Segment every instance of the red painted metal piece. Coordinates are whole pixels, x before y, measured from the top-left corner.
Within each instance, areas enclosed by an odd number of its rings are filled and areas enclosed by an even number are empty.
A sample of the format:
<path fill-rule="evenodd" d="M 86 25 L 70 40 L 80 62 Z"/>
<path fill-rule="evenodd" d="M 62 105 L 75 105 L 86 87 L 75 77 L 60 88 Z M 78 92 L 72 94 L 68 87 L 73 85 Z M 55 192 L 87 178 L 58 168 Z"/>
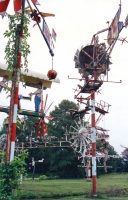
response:
<path fill-rule="evenodd" d="M 5 0 L 7 1 L 0 1 L 0 15 L 2 15 L 4 17 L 5 14 L 10 0 Z"/>
<path fill-rule="evenodd" d="M 21 10 L 22 10 L 22 1 L 16 0 L 14 0 L 14 11 L 17 12 Z"/>
<path fill-rule="evenodd" d="M 97 196 L 96 180 L 96 174 L 97 176 L 96 169 L 96 141 L 95 134 L 96 136 L 95 121 L 95 92 L 93 89 L 91 92 L 91 103 L 92 101 L 91 106 L 92 106 L 91 111 L 91 128 L 92 144 L 92 194 L 93 196 Z"/>

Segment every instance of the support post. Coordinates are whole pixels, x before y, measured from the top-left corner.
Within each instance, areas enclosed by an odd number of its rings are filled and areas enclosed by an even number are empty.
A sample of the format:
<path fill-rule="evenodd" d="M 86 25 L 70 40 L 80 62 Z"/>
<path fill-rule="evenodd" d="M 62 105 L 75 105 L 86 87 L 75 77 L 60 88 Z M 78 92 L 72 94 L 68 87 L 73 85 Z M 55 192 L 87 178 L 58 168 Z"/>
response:
<path fill-rule="evenodd" d="M 93 89 L 91 92 L 91 130 L 92 146 L 92 194 L 93 196 L 97 196 L 97 192 L 96 181 L 96 174 L 97 176 L 96 169 L 96 136 L 95 121 L 95 92 Z"/>
<path fill-rule="evenodd" d="M 15 77 L 14 75 L 15 80 L 14 81 L 15 83 L 14 98 L 11 94 L 11 98 L 13 98 L 14 104 L 12 109 L 13 109 L 12 125 L 11 136 L 11 143 L 10 156 L 10 160 L 11 162 L 14 158 L 15 143 L 16 137 L 16 125 L 17 117 L 18 101 L 19 84 L 20 80 L 20 74 L 21 58 L 22 55 L 20 47 L 21 43 L 21 39 L 23 35 L 22 24 L 18 24 L 17 26 L 16 35 L 16 54 L 17 60 L 15 65 L 14 63 L 14 73 Z"/>
<path fill-rule="evenodd" d="M 12 126 L 12 122 L 13 112 L 14 98 L 15 84 L 13 80 L 12 83 L 11 92 L 10 90 L 11 94 L 10 105 L 9 113 L 8 122 L 9 120 L 7 132 L 6 147 L 6 162 L 7 164 L 10 158 L 10 150 L 11 140 Z"/>

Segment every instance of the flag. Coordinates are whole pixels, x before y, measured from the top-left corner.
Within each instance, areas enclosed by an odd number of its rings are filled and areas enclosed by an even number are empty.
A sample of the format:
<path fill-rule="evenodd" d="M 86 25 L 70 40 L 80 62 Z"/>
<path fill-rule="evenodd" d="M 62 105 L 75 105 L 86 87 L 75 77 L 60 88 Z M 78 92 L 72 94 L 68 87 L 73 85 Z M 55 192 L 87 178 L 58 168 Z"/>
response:
<path fill-rule="evenodd" d="M 0 16 L 1 14 L 3 18 L 5 14 L 10 0 L 0 0 Z"/>
<path fill-rule="evenodd" d="M 51 35 L 47 24 L 43 18 L 43 33 L 46 41 L 49 47 L 50 47 L 51 37 Z"/>
<path fill-rule="evenodd" d="M 57 35 L 55 31 L 54 30 L 53 28 L 52 31 L 52 37 L 56 43 L 56 39 Z"/>
<path fill-rule="evenodd" d="M 123 25 L 123 22 L 119 22 L 121 12 L 121 8 L 120 6 L 111 24 L 109 28 L 107 39 L 108 44 L 111 45 L 116 38 L 117 40 L 117 38 L 119 34 L 122 29 Z"/>

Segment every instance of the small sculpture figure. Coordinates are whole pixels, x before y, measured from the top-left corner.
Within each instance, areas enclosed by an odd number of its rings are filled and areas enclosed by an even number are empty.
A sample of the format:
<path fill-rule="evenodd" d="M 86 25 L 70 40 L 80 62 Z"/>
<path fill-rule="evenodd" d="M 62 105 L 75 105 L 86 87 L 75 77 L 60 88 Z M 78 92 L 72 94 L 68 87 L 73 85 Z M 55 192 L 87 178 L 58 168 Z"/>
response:
<path fill-rule="evenodd" d="M 42 89 L 42 82 L 40 82 L 36 85 L 38 85 L 38 89 L 33 93 L 32 92 L 29 94 L 30 96 L 35 95 L 35 112 L 40 112 L 40 105 L 41 101 Z"/>

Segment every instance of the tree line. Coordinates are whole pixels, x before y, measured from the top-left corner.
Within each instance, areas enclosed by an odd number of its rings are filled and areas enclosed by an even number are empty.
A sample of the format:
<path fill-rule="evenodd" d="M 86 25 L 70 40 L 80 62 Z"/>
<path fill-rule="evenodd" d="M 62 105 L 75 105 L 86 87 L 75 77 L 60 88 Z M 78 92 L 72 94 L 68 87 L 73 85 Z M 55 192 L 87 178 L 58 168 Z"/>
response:
<path fill-rule="evenodd" d="M 85 168 L 79 167 L 78 166 L 83 165 L 83 159 L 78 159 L 79 154 L 74 151 L 72 147 L 68 145 L 67 147 L 60 147 L 38 148 L 28 148 L 29 156 L 26 160 L 27 166 L 27 171 L 33 174 L 32 157 L 36 161 L 44 159 L 43 163 L 39 162 L 36 162 L 35 169 L 35 173 L 43 174 L 49 177 L 68 178 L 85 178 L 86 174 L 85 173 Z M 54 110 L 48 114 L 54 118 L 49 121 L 46 120 L 49 138 L 55 136 L 56 140 L 64 140 L 66 136 L 65 137 L 65 133 L 68 133 L 71 125 L 75 123 L 70 115 L 67 115 L 66 112 L 70 109 L 77 109 L 77 105 L 73 102 L 68 100 L 62 100 L 58 106 L 55 106 Z M 16 145 L 27 142 L 29 139 L 41 142 L 43 138 L 36 138 L 39 126 L 34 131 L 33 126 L 37 122 L 37 118 L 31 117 L 29 116 L 24 118 L 18 118 L 17 125 L 17 136 L 16 141 L 17 139 Z M 127 155 L 125 159 L 120 157 L 121 158 L 109 158 L 107 162 L 107 166 L 112 166 L 112 168 L 108 168 L 108 173 L 115 172 L 127 172 L 128 168 Z M 4 119 L 2 127 L 0 134 L 1 135 L 7 131 L 7 119 Z M 97 174 L 99 175 L 105 173 L 104 168 L 102 167 L 97 167 Z M 109 155 L 113 155 L 117 154 L 116 149 L 109 148 Z M 103 166 L 103 158 L 97 160 L 97 166 Z M 102 147 L 102 143 L 99 141 L 97 141 L 97 152 Z M 18 147 L 17 149 L 14 154 L 18 154 Z M 42 134 L 43 137 L 43 131 Z"/>

